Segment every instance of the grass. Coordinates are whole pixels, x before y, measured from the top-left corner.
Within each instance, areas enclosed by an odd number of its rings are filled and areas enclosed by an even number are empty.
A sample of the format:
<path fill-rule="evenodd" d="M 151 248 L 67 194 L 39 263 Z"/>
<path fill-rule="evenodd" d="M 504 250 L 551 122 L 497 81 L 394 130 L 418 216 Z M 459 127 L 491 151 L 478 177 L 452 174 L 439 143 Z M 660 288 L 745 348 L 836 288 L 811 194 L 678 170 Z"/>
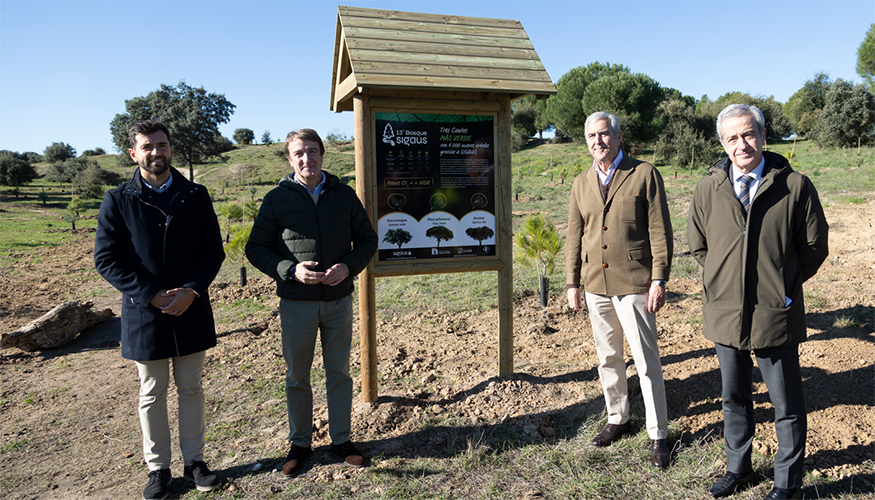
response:
<path fill-rule="evenodd" d="M 0 446 L 0 454 L 22 451 L 30 444 L 30 438 L 23 438 L 21 439 L 14 439 L 7 442 Z"/>
<path fill-rule="evenodd" d="M 841 315 L 836 317 L 834 322 L 832 326 L 836 328 L 861 328 L 863 325 L 854 319 L 850 317 L 845 315 Z"/>

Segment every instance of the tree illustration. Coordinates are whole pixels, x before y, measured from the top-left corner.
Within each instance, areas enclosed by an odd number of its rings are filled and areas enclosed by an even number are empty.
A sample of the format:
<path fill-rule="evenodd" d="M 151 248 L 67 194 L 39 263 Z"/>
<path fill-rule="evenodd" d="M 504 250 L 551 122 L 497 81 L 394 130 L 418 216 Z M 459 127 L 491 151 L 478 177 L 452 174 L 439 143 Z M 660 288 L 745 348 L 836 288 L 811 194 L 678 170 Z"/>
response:
<path fill-rule="evenodd" d="M 426 237 L 437 239 L 437 247 L 438 249 L 441 241 L 448 241 L 453 239 L 454 237 L 453 231 L 444 226 L 433 226 L 426 231 Z"/>
<path fill-rule="evenodd" d="M 397 245 L 399 249 L 405 244 L 411 241 L 412 235 L 407 231 L 403 229 L 400 228 L 396 229 L 391 229 L 386 232 L 382 241 L 392 244 Z"/>
<path fill-rule="evenodd" d="M 494 231 L 490 228 L 486 226 L 479 227 L 470 227 L 466 229 L 466 233 L 469 237 L 478 241 L 478 244 L 482 244 L 482 241 L 490 238 L 494 236 Z"/>

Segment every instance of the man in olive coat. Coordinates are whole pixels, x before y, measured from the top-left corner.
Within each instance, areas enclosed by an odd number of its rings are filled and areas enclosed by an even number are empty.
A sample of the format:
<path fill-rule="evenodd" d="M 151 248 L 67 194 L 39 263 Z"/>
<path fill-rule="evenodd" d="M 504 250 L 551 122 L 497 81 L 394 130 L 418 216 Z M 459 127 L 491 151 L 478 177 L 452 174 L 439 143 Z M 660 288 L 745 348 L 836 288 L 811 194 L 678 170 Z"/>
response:
<path fill-rule="evenodd" d="M 728 473 L 709 490 L 714 497 L 727 495 L 756 478 L 750 459 L 755 426 L 752 396 L 752 350 L 775 410 L 775 424 L 779 447 L 774 462 L 774 487 L 765 498 L 769 500 L 801 499 L 807 421 L 797 347 L 807 336 L 802 283 L 813 276 L 828 255 L 827 234 L 828 228 L 816 189 L 808 178 L 794 171 L 783 156 L 765 151 L 765 119 L 758 107 L 736 104 L 728 106 L 717 117 L 717 131 L 728 158 L 718 161 L 696 187 L 689 211 L 688 240 L 692 255 L 703 267 L 703 333 L 714 342 L 721 372 L 724 431 Z"/>
<path fill-rule="evenodd" d="M 623 154 L 619 147 L 621 139 L 620 125 L 616 116 L 604 111 L 589 115 L 585 123 L 586 142 L 594 160 L 593 167 L 580 174 L 574 181 L 570 200 L 566 249 L 567 298 L 570 307 L 576 311 L 582 309 L 581 286 L 585 289 L 584 297 L 590 314 L 608 416 L 608 424 L 592 441 L 595 446 L 607 446 L 629 428 L 629 408 L 623 338 L 628 341 L 638 373 L 645 406 L 647 431 L 651 441 L 651 464 L 661 469 L 669 465 L 670 455 L 666 442 L 668 418 L 664 383 L 657 341 L 655 314 L 665 303 L 665 286 L 670 274 L 673 244 L 671 223 L 663 183 L 659 172 L 651 165 Z"/>
<path fill-rule="evenodd" d="M 170 471 L 171 443 L 167 411 L 167 396 L 171 370 L 178 395 L 179 439 L 184 461 L 184 477 L 194 482 L 199 491 L 211 491 L 219 486 L 220 480 L 204 464 L 204 395 L 201 380 L 206 349 L 216 345 L 215 327 L 207 289 L 217 274 L 225 257 L 222 246 L 219 223 L 206 188 L 188 180 L 171 165 L 173 150 L 169 131 L 162 123 L 146 120 L 135 124 L 129 130 L 130 156 L 139 165 L 131 180 L 107 192 L 99 210 L 94 256 L 97 272 L 122 293 L 121 331 L 122 357 L 135 361 L 140 379 L 139 415 L 143 434 L 144 457 L 151 474 L 142 498 L 149 500 L 167 498 L 172 479 Z"/>

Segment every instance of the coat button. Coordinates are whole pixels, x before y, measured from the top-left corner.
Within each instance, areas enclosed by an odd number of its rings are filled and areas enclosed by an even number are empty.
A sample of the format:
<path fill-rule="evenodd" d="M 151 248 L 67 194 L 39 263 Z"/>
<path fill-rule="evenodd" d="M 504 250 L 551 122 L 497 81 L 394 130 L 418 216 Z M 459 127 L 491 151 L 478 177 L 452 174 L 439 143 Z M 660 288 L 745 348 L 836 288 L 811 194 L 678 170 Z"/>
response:
<path fill-rule="evenodd" d="M 607 231 L 608 228 L 605 226 L 603 226 L 602 229 L 603 231 Z"/>
<path fill-rule="evenodd" d="M 604 213 L 608 213 L 608 208 L 604 208 Z"/>
<path fill-rule="evenodd" d="M 606 249 L 607 247 L 608 246 L 603 244 L 601 247 L 602 249 Z"/>
<path fill-rule="evenodd" d="M 604 263 L 602 264 L 603 268 L 607 268 L 609 267 L 608 263 Z"/>

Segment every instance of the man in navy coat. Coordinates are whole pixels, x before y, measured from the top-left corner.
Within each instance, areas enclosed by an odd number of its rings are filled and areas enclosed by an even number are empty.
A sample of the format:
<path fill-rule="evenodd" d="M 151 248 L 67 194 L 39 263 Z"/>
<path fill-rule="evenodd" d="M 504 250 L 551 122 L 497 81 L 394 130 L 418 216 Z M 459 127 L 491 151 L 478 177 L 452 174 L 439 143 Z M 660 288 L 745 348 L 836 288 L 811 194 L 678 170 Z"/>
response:
<path fill-rule="evenodd" d="M 216 276 L 224 259 L 219 223 L 206 188 L 188 180 L 171 165 L 173 150 L 169 131 L 162 123 L 146 120 L 134 124 L 129 131 L 130 156 L 139 165 L 131 180 L 107 192 L 100 207 L 94 254 L 97 272 L 122 293 L 121 333 L 122 357 L 135 361 L 140 379 L 139 414 L 143 437 L 144 458 L 150 471 L 143 498 L 149 500 L 167 498 L 172 480 L 170 471 L 171 445 L 166 398 L 171 372 L 178 393 L 179 439 L 184 461 L 184 477 L 194 482 L 199 491 L 211 491 L 219 486 L 221 480 L 208 469 L 203 459 L 204 437 L 204 396 L 201 379 L 206 349 L 216 345 L 215 326 L 207 289 Z"/>

